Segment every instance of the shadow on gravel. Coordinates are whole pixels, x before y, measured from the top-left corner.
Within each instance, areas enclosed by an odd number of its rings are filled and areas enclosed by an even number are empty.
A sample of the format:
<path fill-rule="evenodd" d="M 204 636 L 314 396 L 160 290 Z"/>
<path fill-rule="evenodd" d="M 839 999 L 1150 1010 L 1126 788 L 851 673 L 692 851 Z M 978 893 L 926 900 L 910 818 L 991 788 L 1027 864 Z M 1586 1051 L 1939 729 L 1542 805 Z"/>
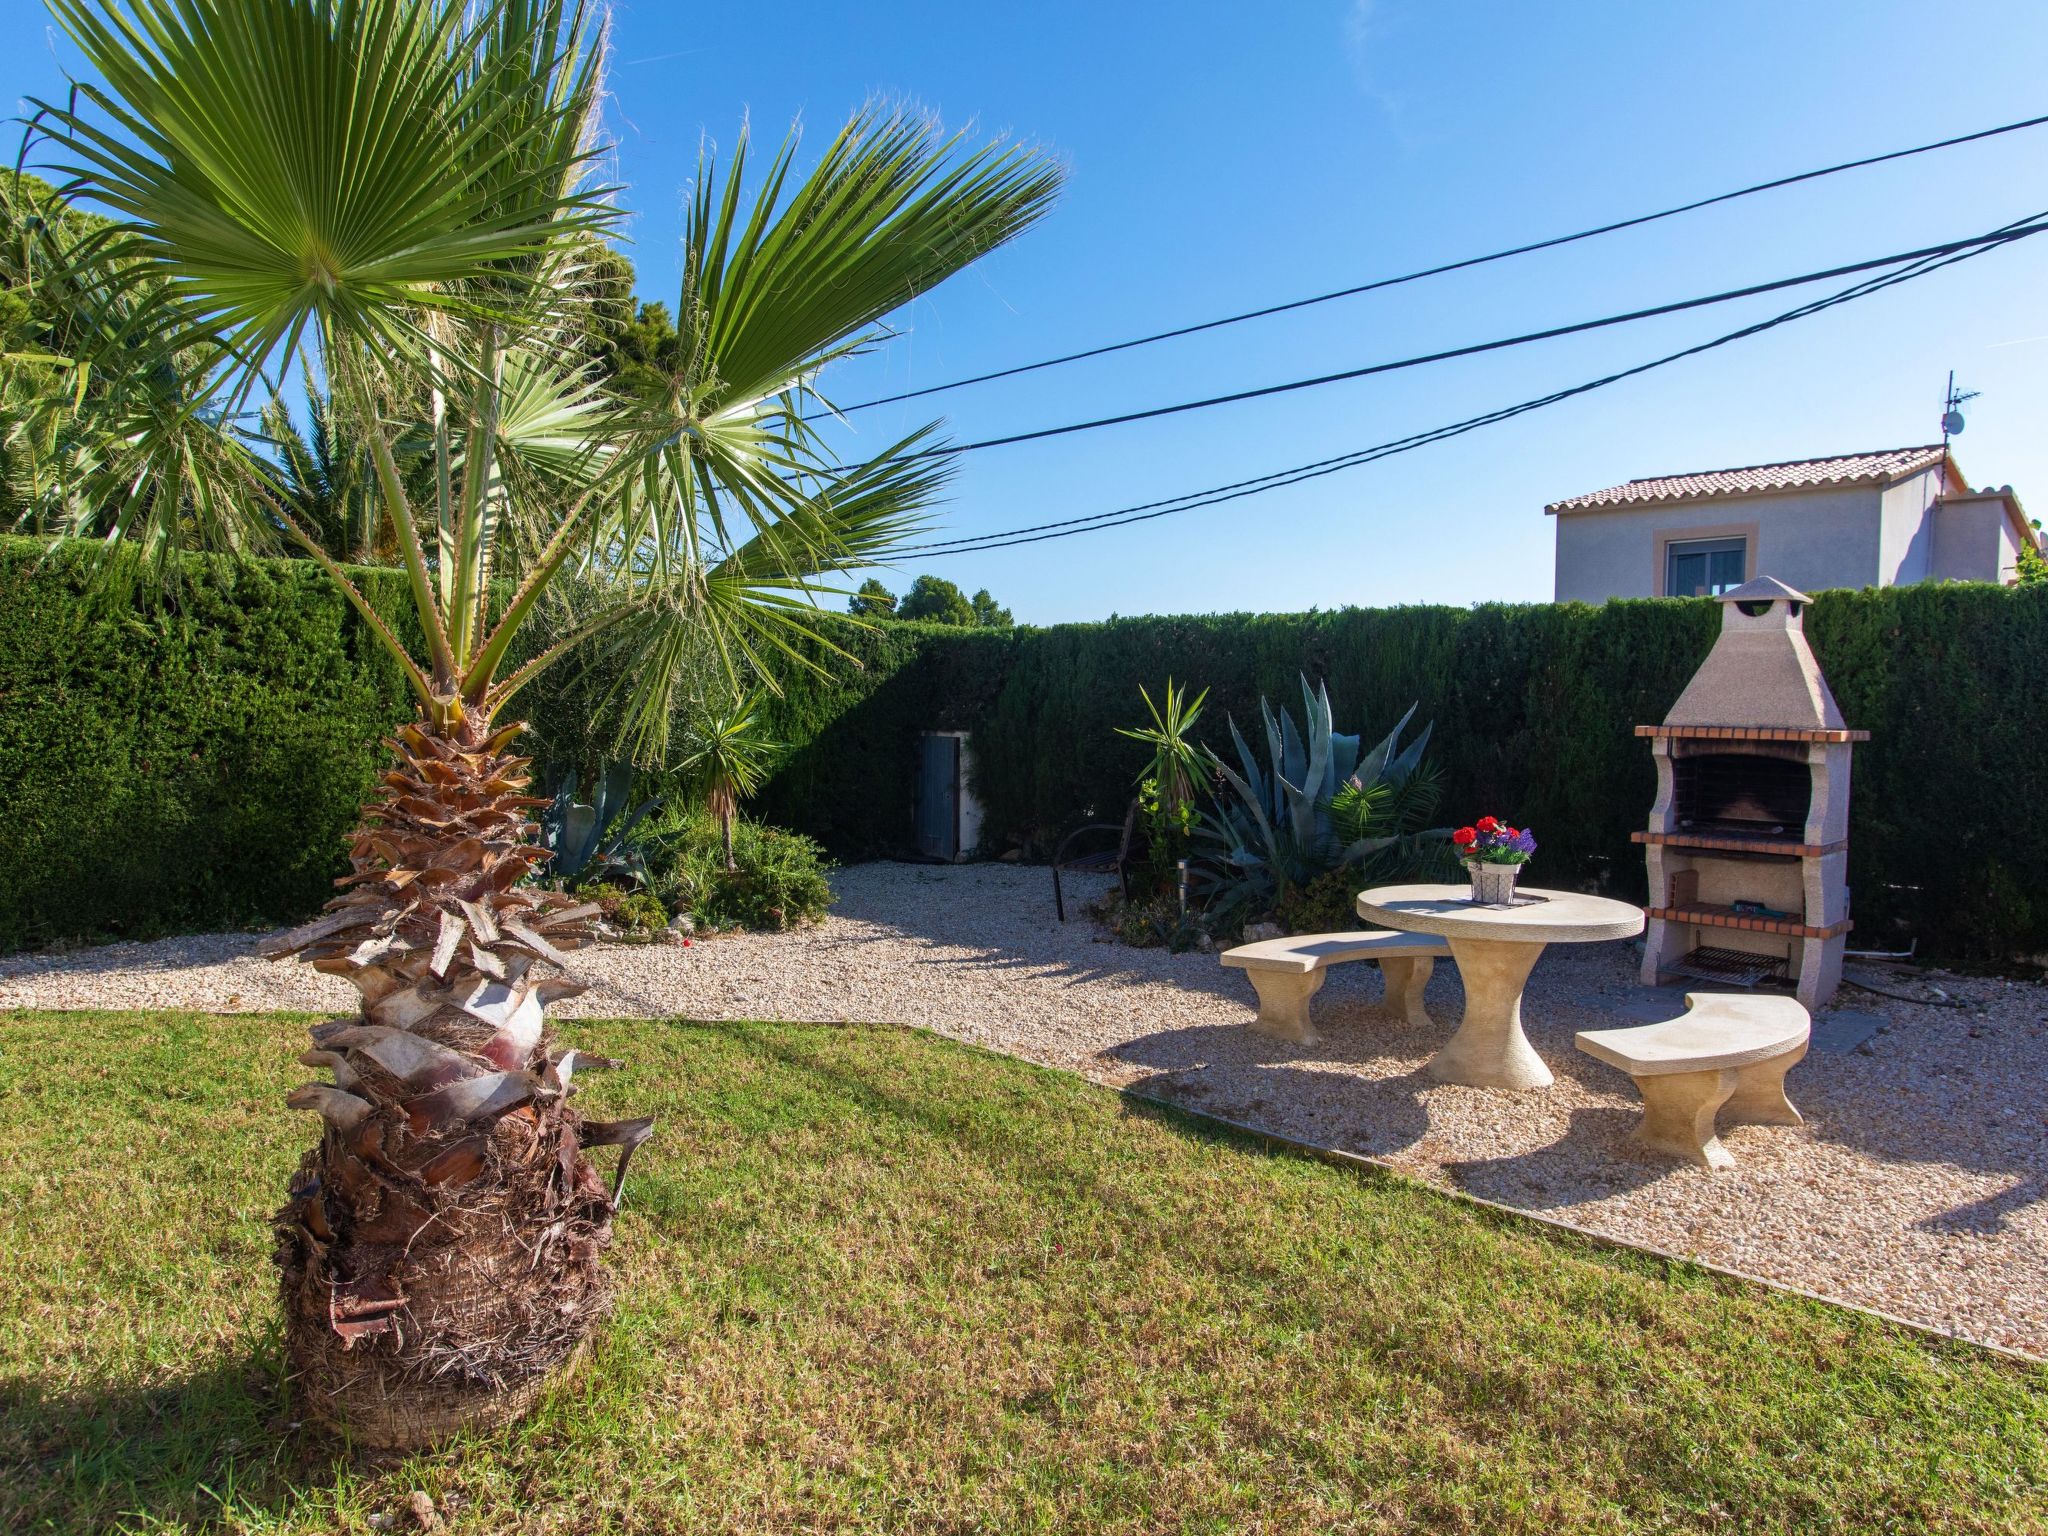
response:
<path fill-rule="evenodd" d="M 172 938 L 19 953 L 0 958 L 0 979 L 58 973 L 83 977 L 123 973 L 172 971 L 211 965 L 254 954 L 256 945 L 271 929 L 258 932 L 224 932 L 196 934 Z"/>
<path fill-rule="evenodd" d="M 1962 1204 L 1914 1223 L 1919 1230 L 1949 1234 L 1990 1235 L 2004 1231 L 2014 1215 L 2048 1196 L 2048 1175 L 2036 1173 L 2021 1178 L 2005 1190 L 1979 1200 Z"/>
<path fill-rule="evenodd" d="M 1160 1031 L 1106 1050 L 1105 1058 L 1152 1074 L 1132 1086 L 1137 1091 L 1256 1126 L 1269 1125 L 1282 1134 L 1382 1156 L 1411 1146 L 1426 1134 L 1429 1120 L 1420 1096 L 1429 1084 L 1417 1071 L 1375 1078 L 1333 1068 L 1384 1060 L 1410 1060 L 1435 1048 L 1417 1031 L 1374 1010 L 1345 1009 L 1317 1022 L 1324 1038 L 1315 1046 L 1299 1046 L 1230 1025 L 1199 1025 Z"/>

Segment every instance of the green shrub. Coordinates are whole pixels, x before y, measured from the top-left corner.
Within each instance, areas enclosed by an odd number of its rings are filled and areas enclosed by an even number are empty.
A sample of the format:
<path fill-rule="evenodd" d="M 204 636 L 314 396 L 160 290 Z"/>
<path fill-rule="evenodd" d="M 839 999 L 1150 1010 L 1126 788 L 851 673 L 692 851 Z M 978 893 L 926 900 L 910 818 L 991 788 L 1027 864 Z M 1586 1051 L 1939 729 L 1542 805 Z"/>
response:
<path fill-rule="evenodd" d="M 1360 926 L 1355 907 L 1355 897 L 1370 881 L 1353 868 L 1340 867 L 1326 872 L 1306 884 L 1292 887 L 1280 897 L 1275 909 L 1275 918 L 1289 934 L 1327 933 L 1354 930 Z"/>
<path fill-rule="evenodd" d="M 1149 895 L 1142 892 L 1127 900 L 1120 891 L 1113 891 L 1089 906 L 1087 915 L 1105 924 L 1122 944 L 1138 948 L 1164 947 L 1178 954 L 1199 944 L 1208 931 L 1200 914 L 1181 911 L 1177 892 Z"/>
<path fill-rule="evenodd" d="M 698 926 L 713 929 L 738 928 L 779 931 L 821 921 L 834 898 L 827 875 L 831 866 L 816 843 L 802 835 L 743 818 L 734 823 L 734 870 L 727 870 L 720 828 L 715 818 L 700 810 L 670 820 L 650 833 L 647 857 L 653 890 L 674 911 L 688 914 Z"/>
<path fill-rule="evenodd" d="M 608 920 L 627 933 L 650 935 L 665 930 L 670 922 L 670 914 L 661 901 L 653 892 L 643 889 L 627 889 L 614 884 L 599 882 L 581 887 L 576 894 L 583 900 L 594 901 L 601 905 Z"/>

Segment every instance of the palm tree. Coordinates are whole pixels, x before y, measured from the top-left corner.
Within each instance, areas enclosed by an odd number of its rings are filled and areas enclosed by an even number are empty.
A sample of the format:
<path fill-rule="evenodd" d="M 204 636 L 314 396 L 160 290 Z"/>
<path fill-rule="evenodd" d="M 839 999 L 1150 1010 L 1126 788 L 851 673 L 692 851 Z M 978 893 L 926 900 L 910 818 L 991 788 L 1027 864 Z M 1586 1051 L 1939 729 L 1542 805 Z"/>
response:
<path fill-rule="evenodd" d="M 322 565 L 406 677 L 417 706 L 353 840 L 350 872 L 321 917 L 265 946 L 354 983 L 360 1015 L 317 1027 L 304 1061 L 330 1074 L 287 1098 L 326 1122 L 277 1219 L 288 1351 L 308 1411 L 376 1444 L 410 1445 L 516 1414 L 581 1347 L 610 1299 L 601 1265 L 629 1154 L 651 1122 L 590 1123 L 567 1102 L 575 1074 L 599 1061 L 556 1047 L 543 1009 L 580 988 L 561 973 L 597 910 L 528 880 L 543 864 L 513 701 L 542 670 L 595 639 L 635 656 L 630 717 L 639 747 L 659 747 L 674 679 L 662 660 L 708 635 L 733 667 L 806 640 L 821 583 L 884 554 L 919 521 L 946 474 L 918 437 L 843 468 L 808 429 L 819 368 L 876 341 L 880 317 L 1035 222 L 1056 192 L 1059 171 L 1029 150 L 970 146 L 904 116 L 857 115 L 804 177 L 785 146 L 751 203 L 742 200 L 741 166 L 702 165 L 690 220 L 679 355 L 664 398 L 621 403 L 583 366 L 580 264 L 616 216 L 610 190 L 595 181 L 602 28 L 573 0 L 48 0 L 101 81 L 39 111 L 70 195 L 107 212 L 111 222 L 70 248 L 67 269 L 96 346 L 161 364 L 98 380 L 90 532 L 159 549 L 200 536 L 241 548 L 294 546 Z M 419 645 L 409 646 L 295 513 L 273 464 L 233 430 L 251 396 L 303 356 L 363 437 L 378 506 L 405 570 Z M 605 596 L 538 650 L 521 637 L 552 587 L 570 577 Z M 426 442 L 425 494 L 410 494 L 400 445 Z M 587 1154 L 600 1145 L 623 1149 L 609 1187 Z"/>
<path fill-rule="evenodd" d="M 711 711 L 695 729 L 693 747 L 682 765 L 694 779 L 708 809 L 720 824 L 727 873 L 736 871 L 733 827 L 743 800 L 755 793 L 774 763 L 778 748 L 766 735 L 759 692 L 749 692 L 724 709 Z"/>

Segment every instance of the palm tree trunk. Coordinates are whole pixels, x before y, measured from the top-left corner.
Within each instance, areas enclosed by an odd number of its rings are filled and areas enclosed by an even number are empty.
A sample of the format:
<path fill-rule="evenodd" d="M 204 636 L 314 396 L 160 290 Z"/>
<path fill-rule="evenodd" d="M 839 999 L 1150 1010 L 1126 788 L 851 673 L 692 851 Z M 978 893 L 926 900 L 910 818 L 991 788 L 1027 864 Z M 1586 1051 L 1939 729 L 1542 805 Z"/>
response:
<path fill-rule="evenodd" d="M 555 1047 L 543 1017 L 547 1003 L 585 989 L 560 975 L 564 952 L 588 943 L 596 907 L 519 883 L 549 855 L 535 843 L 527 760 L 503 750 L 521 726 L 491 734 L 414 724 L 391 743 L 398 759 L 353 837 L 352 870 L 323 916 L 265 946 L 274 958 L 294 954 L 355 984 L 363 999 L 358 1015 L 315 1026 L 304 1062 L 329 1069 L 333 1082 L 306 1084 L 287 1098 L 327 1122 L 320 1144 L 306 1153 L 276 1223 L 289 1355 L 307 1411 L 372 1445 L 410 1447 L 516 1416 L 576 1354 L 611 1303 L 601 1262 L 627 1158 L 653 1122 L 587 1123 L 567 1101 L 576 1068 L 612 1064 Z M 622 1147 L 618 1176 L 610 1191 L 584 1150 L 597 1144 Z"/>

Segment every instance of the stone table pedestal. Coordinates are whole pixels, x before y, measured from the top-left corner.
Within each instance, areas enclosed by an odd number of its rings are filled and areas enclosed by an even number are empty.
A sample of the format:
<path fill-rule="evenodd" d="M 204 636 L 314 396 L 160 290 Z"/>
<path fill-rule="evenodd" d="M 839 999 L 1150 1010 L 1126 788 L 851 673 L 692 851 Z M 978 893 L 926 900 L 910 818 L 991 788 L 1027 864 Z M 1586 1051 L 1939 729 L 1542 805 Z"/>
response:
<path fill-rule="evenodd" d="M 1527 979 L 1548 943 L 1597 942 L 1633 937 L 1644 929 L 1645 913 L 1632 905 L 1606 898 L 1524 887 L 1510 906 L 1475 906 L 1466 886 L 1410 885 L 1374 888 L 1359 894 L 1356 906 L 1361 920 L 1393 930 L 1438 935 L 1448 941 L 1466 992 L 1465 1013 L 1457 1031 L 1428 1066 L 1438 1080 L 1474 1086 L 1524 1090 L 1548 1087 L 1555 1079 L 1522 1032 L 1521 1001 Z"/>

